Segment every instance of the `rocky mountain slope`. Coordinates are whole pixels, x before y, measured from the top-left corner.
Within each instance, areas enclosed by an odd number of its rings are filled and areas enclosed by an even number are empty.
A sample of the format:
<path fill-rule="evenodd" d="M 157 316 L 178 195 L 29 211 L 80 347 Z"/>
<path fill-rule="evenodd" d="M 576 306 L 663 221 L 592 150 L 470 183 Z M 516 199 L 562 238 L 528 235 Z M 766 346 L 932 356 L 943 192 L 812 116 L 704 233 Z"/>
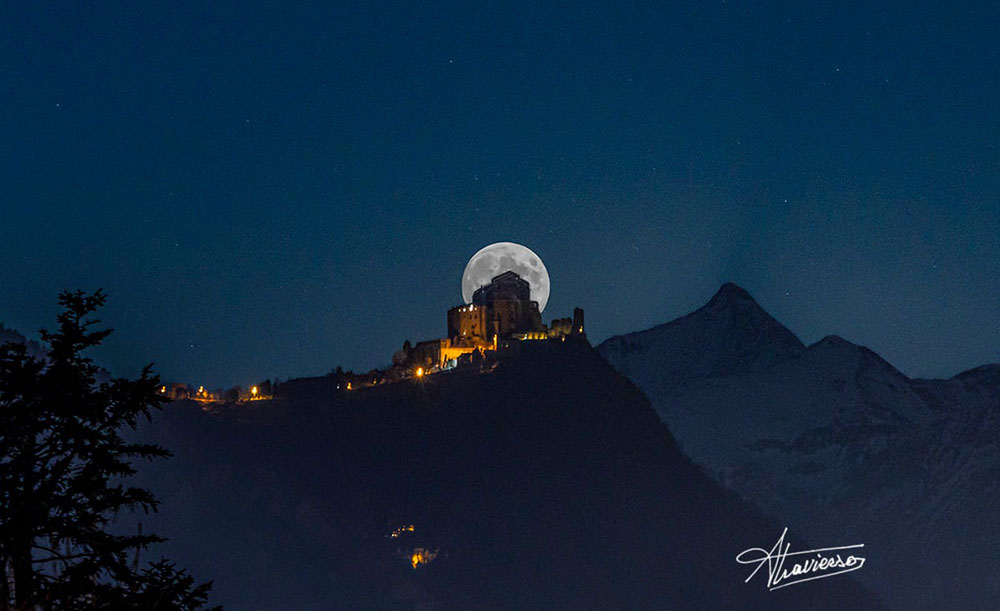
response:
<path fill-rule="evenodd" d="M 832 335 L 808 347 L 768 314 L 743 289 L 728 283 L 702 308 L 673 322 L 606 340 L 597 349 L 613 366 L 644 390 L 686 454 L 720 482 L 796 532 L 827 545 L 864 542 L 871 561 L 857 576 L 898 609 L 985 608 L 1000 597 L 1000 558 L 996 508 L 1000 506 L 1000 365 L 985 366 L 945 380 L 911 380 L 870 350 Z"/>

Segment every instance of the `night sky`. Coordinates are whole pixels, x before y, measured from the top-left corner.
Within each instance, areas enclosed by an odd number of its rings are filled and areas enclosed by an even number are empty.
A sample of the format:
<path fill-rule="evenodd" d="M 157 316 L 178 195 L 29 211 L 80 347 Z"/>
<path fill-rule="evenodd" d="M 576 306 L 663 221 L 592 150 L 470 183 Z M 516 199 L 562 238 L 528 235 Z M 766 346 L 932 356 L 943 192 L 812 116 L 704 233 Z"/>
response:
<path fill-rule="evenodd" d="M 460 277 L 468 257 L 492 241 L 518 241 L 542 256 L 553 282 L 544 322 L 585 307 L 591 342 L 671 320 L 700 306 L 727 280 L 739 283 L 808 344 L 832 333 L 871 347 L 910 376 L 946 376 L 1000 358 L 1000 11 L 996 2 L 848 3 L 675 2 L 638 7 L 569 3 L 543 8 L 501 3 L 327 3 L 267 6 L 251 0 L 233 3 L 123 3 L 13 2 L 0 5 L 0 319 L 31 336 L 54 324 L 59 290 L 104 288 L 111 298 L 102 315 L 116 331 L 97 355 L 116 375 L 133 375 L 150 360 L 165 379 L 219 386 L 385 365 L 401 343 L 444 336 L 446 309 L 461 302 Z"/>

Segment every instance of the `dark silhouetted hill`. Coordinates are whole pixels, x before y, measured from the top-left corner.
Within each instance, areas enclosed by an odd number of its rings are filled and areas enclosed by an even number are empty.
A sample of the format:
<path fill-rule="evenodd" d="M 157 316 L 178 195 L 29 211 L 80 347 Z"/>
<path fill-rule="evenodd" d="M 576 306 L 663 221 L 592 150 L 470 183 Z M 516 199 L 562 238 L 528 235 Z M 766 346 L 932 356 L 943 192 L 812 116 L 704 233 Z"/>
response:
<path fill-rule="evenodd" d="M 163 551 L 196 574 L 215 578 L 214 599 L 234 609 L 422 608 L 427 609 L 873 609 L 878 602 L 847 577 L 835 577 L 768 593 L 761 575 L 744 584 L 749 571 L 734 560 L 743 548 L 773 545 L 783 525 L 761 518 L 685 459 L 643 394 L 584 342 L 526 344 L 527 353 L 486 375 L 457 371 L 363 390 L 340 391 L 325 378 L 285 382 L 282 396 L 224 413 L 206 413 L 191 405 L 173 404 L 142 432 L 174 450 L 176 457 L 148 472 L 147 480 L 163 501 L 161 516 L 146 519 L 149 528 L 172 538 Z M 412 555 L 420 548 L 436 555 L 432 561 L 413 568 Z M 413 524 L 414 529 L 391 538 L 394 529 Z"/>

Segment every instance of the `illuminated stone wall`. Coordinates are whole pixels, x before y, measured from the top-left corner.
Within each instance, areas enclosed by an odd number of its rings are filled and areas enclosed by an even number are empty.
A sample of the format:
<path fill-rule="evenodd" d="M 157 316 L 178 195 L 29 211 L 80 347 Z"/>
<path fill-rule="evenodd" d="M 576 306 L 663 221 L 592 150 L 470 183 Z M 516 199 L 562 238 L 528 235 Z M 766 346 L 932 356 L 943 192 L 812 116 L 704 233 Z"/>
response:
<path fill-rule="evenodd" d="M 457 306 L 450 309 L 447 315 L 447 337 L 451 339 L 453 344 L 459 345 L 464 344 L 472 346 L 475 342 L 475 338 L 486 340 L 487 336 L 491 335 L 489 325 L 489 309 L 486 305 L 468 304 L 470 305 Z"/>

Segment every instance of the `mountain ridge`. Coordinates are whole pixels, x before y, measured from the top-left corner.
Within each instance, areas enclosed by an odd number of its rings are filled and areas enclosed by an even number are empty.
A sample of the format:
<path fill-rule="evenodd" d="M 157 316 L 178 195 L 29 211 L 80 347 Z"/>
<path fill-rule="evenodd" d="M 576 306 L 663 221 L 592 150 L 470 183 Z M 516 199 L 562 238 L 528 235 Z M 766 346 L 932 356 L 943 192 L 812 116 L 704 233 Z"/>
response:
<path fill-rule="evenodd" d="M 650 362 L 645 356 L 652 344 L 668 341 L 677 348 L 672 359 L 668 356 L 656 362 L 659 372 L 647 371 L 643 377 L 649 379 L 665 370 L 668 374 L 659 377 L 664 387 L 680 383 L 694 372 L 702 378 L 737 371 L 746 373 L 765 369 L 781 361 L 799 354 L 806 349 L 798 337 L 766 312 L 743 288 L 728 282 L 703 306 L 689 314 L 647 329 L 607 339 L 597 347 L 605 353 L 615 352 L 617 361 L 629 361 L 632 367 L 639 368 Z"/>
<path fill-rule="evenodd" d="M 687 455 L 715 479 L 768 514 L 819 540 L 855 534 L 872 544 L 883 562 L 910 569 L 874 568 L 859 577 L 899 609 L 933 609 L 947 603 L 942 585 L 950 580 L 967 586 L 969 600 L 958 608 L 976 609 L 1000 593 L 987 567 L 973 565 L 968 559 L 1000 546 L 1000 537 L 977 528 L 990 506 L 1000 504 L 1000 494 L 993 474 L 1000 471 L 1000 365 L 984 365 L 942 380 L 911 379 L 872 350 L 833 334 L 799 350 L 784 350 L 780 359 L 759 359 L 758 351 L 750 350 L 745 363 L 733 358 L 732 343 L 769 347 L 776 327 L 744 324 L 720 340 L 719 307 L 751 312 L 760 307 L 746 291 L 728 283 L 705 305 L 688 315 L 643 331 L 607 339 L 596 348 L 613 366 L 642 388 Z M 955 532 L 959 524 L 975 533 L 965 549 L 955 544 L 943 570 L 922 551 L 924 540 L 937 540 L 940 532 Z M 682 355 L 702 350 L 701 359 L 719 366 L 708 369 Z M 757 320 L 772 319 L 765 311 Z M 698 314 L 715 311 L 714 318 Z"/>

